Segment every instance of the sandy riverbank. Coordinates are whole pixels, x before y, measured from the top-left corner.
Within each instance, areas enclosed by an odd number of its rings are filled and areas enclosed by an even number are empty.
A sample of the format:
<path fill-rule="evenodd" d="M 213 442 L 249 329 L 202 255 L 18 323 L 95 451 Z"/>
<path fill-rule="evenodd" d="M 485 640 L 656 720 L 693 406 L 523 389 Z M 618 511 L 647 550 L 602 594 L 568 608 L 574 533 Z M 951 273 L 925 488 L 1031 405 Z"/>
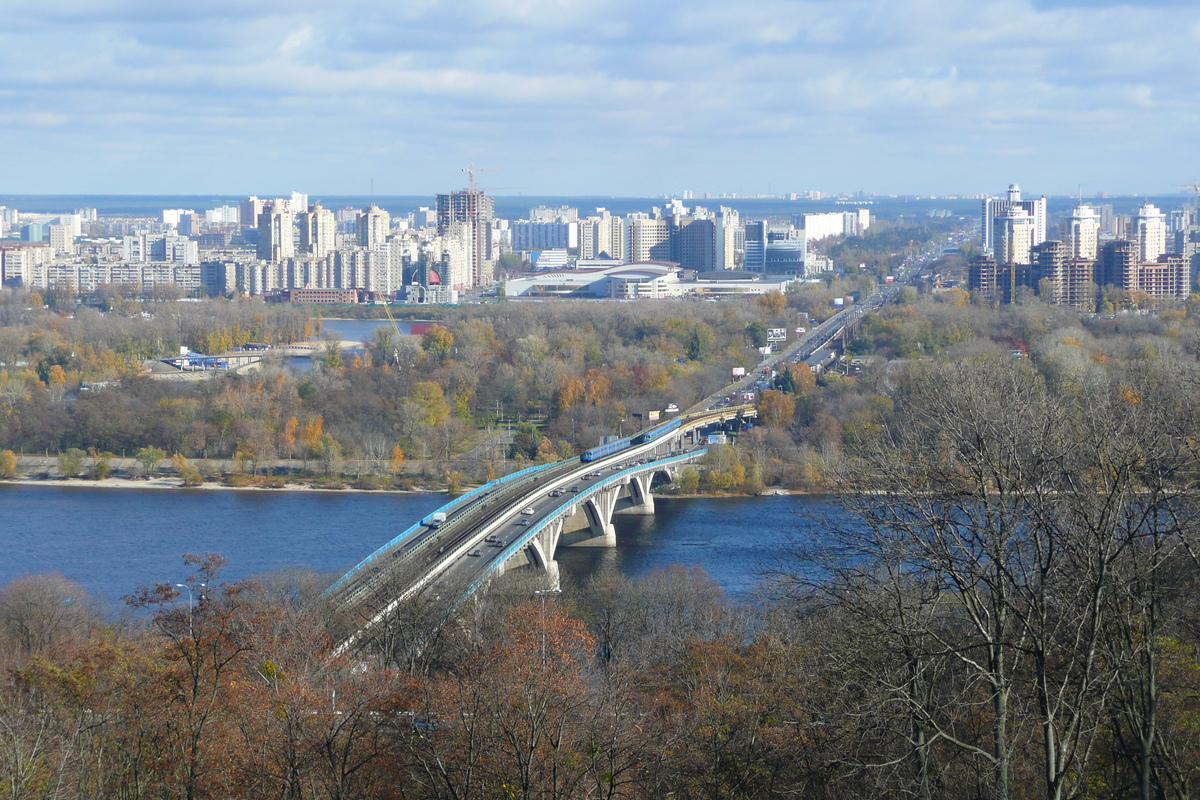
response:
<path fill-rule="evenodd" d="M 112 477 L 100 480 L 77 478 L 66 479 L 18 477 L 13 479 L 0 479 L 0 485 L 91 488 L 110 489 L 143 489 L 191 491 L 223 490 L 232 491 L 255 491 L 281 493 L 288 492 L 324 492 L 378 494 L 436 494 L 445 492 L 417 489 L 410 490 L 388 489 L 360 489 L 349 486 L 342 488 L 315 487 L 305 483 L 289 483 L 277 488 L 257 486 L 236 487 L 217 482 L 205 482 L 199 486 L 184 487 L 178 478 L 128 478 Z"/>

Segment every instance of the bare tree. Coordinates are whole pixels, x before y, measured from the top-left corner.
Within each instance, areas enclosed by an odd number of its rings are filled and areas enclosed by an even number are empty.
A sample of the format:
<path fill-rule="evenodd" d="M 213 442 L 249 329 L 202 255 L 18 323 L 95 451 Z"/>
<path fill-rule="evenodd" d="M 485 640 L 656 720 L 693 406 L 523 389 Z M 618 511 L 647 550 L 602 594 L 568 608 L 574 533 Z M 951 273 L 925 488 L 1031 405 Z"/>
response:
<path fill-rule="evenodd" d="M 5 642 L 0 651 L 27 653 L 43 652 L 69 640 L 86 638 L 100 624 L 96 603 L 81 586 L 58 573 L 29 575 L 14 579 L 0 590 L 0 642 Z"/>

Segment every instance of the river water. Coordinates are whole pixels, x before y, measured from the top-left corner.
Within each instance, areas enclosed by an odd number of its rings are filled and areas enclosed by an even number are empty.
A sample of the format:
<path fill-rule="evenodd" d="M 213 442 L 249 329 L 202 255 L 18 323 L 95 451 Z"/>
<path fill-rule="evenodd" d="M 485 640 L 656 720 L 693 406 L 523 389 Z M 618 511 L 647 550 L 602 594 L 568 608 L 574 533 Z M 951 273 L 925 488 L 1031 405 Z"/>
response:
<path fill-rule="evenodd" d="M 218 552 L 229 559 L 225 577 L 229 580 L 289 567 L 341 574 L 413 522 L 446 502 L 445 494 L 383 494 L 342 492 L 126 489 L 108 489 L 0 484 L 0 585 L 22 574 L 57 571 L 79 582 L 92 593 L 114 604 L 142 584 L 182 581 L 188 574 L 180 559 L 184 553 Z M 632 576 L 674 564 L 703 567 L 731 596 L 747 596 L 762 565 L 781 552 L 788 542 L 816 535 L 812 515 L 833 510 L 829 499 L 809 497 L 657 499 L 655 516 L 616 516 L 617 548 L 563 548 L 558 556 L 566 581 L 582 579 L 611 567 Z"/>

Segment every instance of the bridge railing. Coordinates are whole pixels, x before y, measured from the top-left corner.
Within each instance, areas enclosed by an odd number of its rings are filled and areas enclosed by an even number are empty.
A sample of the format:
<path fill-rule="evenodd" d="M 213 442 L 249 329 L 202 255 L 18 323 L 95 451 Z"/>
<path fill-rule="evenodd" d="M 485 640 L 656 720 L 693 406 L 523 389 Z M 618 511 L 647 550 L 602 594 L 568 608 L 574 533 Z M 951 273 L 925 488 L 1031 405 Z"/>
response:
<path fill-rule="evenodd" d="M 473 501 L 481 500 L 482 495 L 511 482 L 546 470 L 559 465 L 564 462 L 555 462 L 526 468 L 480 486 L 452 500 L 432 513 L 444 513 L 449 514 L 465 504 L 472 503 L 465 511 L 469 511 L 475 507 Z M 390 552 L 424 527 L 424 520 L 430 515 L 426 515 L 394 538 L 380 547 L 339 579 L 322 593 L 322 597 L 327 597 L 346 584 L 370 566 L 375 559 Z"/>
<path fill-rule="evenodd" d="M 502 487 L 507 488 L 515 482 L 530 482 L 542 472 L 569 464 L 577 463 L 577 459 L 568 459 L 563 461 L 523 469 L 481 486 L 451 501 L 434 512 L 448 513 L 462 509 L 462 514 L 468 514 L 485 501 L 484 495 Z M 332 596 L 335 592 L 352 584 L 354 580 L 362 576 L 375 560 L 393 551 L 422 529 L 426 516 L 383 545 L 341 577 L 322 593 L 322 597 Z M 717 411 L 688 414 L 678 418 L 683 427 L 688 427 L 708 418 L 717 418 L 755 408 L 749 405 L 740 405 Z M 409 561 L 407 553 L 393 567 Z M 581 496 L 575 495 L 576 501 Z M 359 591 L 351 594 L 357 596 Z"/>
<path fill-rule="evenodd" d="M 494 559 L 489 566 L 466 590 L 455 604 L 450 613 L 464 600 L 478 589 L 498 566 L 504 563 L 530 542 L 548 525 L 558 518 L 563 511 L 571 506 L 584 502 L 592 496 L 602 491 L 618 479 L 637 473 L 676 463 L 695 460 L 708 452 L 705 447 L 677 455 L 622 470 L 601 479 L 601 481 L 582 492 L 571 496 L 510 542 L 502 551 L 500 557 Z"/>

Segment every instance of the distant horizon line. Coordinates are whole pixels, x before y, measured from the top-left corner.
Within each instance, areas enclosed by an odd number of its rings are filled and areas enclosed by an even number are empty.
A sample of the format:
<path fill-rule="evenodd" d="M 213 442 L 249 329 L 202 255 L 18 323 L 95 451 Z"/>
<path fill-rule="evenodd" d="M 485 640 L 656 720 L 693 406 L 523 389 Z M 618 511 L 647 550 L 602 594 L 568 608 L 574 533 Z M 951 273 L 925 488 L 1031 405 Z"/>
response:
<path fill-rule="evenodd" d="M 874 199 L 893 200 L 917 199 L 924 200 L 955 200 L 964 201 L 985 199 L 983 194 L 868 193 L 862 195 L 824 192 L 822 198 L 789 197 L 790 193 L 783 195 L 716 195 L 683 197 L 683 193 L 634 194 L 555 194 L 521 193 L 517 194 L 489 194 L 492 198 L 583 199 L 610 199 L 619 200 L 668 199 L 689 202 L 708 200 L 754 200 L 796 202 L 814 202 L 868 200 Z M 250 193 L 171 192 L 119 193 L 79 192 L 59 193 L 2 192 L 0 198 L 72 198 L 85 197 L 108 198 L 157 198 L 178 197 L 201 198 L 248 198 L 271 199 L 291 196 L 292 190 L 285 193 L 272 192 Z M 1194 192 L 1178 190 L 1170 193 L 1136 193 L 1081 196 L 1075 193 L 1061 194 L 1022 191 L 1023 195 L 1072 200 L 1102 200 L 1150 198 L 1173 198 L 1195 196 Z M 435 198 L 440 194 L 464 191 L 466 187 L 445 192 L 401 194 L 301 192 L 294 190 L 311 198 Z M 1002 198 L 1003 192 L 987 193 L 990 198 Z"/>

